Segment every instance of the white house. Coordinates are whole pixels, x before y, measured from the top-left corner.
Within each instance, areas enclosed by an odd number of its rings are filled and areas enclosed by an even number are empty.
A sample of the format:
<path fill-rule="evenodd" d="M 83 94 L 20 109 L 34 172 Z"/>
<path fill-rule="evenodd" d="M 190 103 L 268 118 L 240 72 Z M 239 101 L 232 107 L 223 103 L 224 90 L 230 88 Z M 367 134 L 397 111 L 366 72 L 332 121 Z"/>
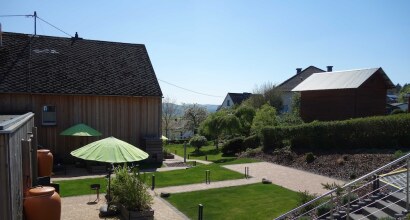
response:
<path fill-rule="evenodd" d="M 217 110 L 225 108 L 231 108 L 232 106 L 241 104 L 244 100 L 248 99 L 252 94 L 250 93 L 244 92 L 242 93 L 228 93 L 223 102 L 218 108 Z"/>

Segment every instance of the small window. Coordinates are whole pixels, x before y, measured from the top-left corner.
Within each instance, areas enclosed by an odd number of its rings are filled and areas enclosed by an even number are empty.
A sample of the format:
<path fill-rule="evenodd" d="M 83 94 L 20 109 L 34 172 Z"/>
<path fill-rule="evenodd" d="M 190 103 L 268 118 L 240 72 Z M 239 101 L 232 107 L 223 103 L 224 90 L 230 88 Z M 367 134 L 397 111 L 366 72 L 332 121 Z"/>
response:
<path fill-rule="evenodd" d="M 42 125 L 56 125 L 56 108 L 55 106 L 47 105 L 45 106 L 43 106 L 42 113 Z"/>
<path fill-rule="evenodd" d="M 230 100 L 227 100 L 227 106 L 230 106 Z"/>

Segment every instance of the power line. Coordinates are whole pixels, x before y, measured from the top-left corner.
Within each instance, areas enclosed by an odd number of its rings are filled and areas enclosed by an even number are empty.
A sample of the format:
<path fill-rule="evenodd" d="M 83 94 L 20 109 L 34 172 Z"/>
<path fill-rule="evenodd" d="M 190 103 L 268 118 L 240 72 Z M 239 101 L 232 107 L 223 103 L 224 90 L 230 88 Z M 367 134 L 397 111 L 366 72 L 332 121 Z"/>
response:
<path fill-rule="evenodd" d="M 0 15 L 0 17 L 34 17 L 35 19 L 37 18 L 43 22 L 47 24 L 61 32 L 67 35 L 67 36 L 74 37 L 56 26 L 45 20 L 40 17 L 35 13 L 32 15 Z"/>
<path fill-rule="evenodd" d="M 0 15 L 0 17 L 33 17 L 33 15 Z"/>
<path fill-rule="evenodd" d="M 61 29 L 50 23 L 43 19 L 38 16 L 35 16 L 42 21 L 58 30 L 67 35 L 71 37 L 74 37 Z"/>
<path fill-rule="evenodd" d="M 221 96 L 212 95 L 199 92 L 198 92 L 185 88 L 182 87 L 168 82 L 160 79 L 157 79 L 160 81 L 173 86 L 187 91 L 198 94 L 206 96 L 215 97 L 220 98 Z"/>

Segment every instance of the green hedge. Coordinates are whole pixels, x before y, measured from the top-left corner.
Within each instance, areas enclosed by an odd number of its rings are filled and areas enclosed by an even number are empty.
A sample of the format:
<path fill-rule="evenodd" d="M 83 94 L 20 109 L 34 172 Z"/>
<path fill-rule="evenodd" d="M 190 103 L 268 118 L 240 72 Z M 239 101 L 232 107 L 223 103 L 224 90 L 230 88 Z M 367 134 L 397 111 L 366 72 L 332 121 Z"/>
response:
<path fill-rule="evenodd" d="M 235 154 L 240 152 L 244 150 L 245 150 L 243 145 L 244 139 L 243 137 L 238 137 L 231 139 L 227 141 L 227 142 L 223 144 L 222 149 L 222 153 L 225 155 L 235 155 Z"/>
<path fill-rule="evenodd" d="M 298 150 L 349 150 L 359 148 L 375 148 L 398 147 L 410 147 L 410 114 L 396 114 L 398 115 L 381 116 L 353 119 L 343 121 L 317 122 L 317 121 L 296 126 L 274 127 L 265 127 L 262 131 L 262 139 L 264 151 L 271 151 L 278 147 L 283 147 L 283 142 L 290 142 L 293 149 Z"/>

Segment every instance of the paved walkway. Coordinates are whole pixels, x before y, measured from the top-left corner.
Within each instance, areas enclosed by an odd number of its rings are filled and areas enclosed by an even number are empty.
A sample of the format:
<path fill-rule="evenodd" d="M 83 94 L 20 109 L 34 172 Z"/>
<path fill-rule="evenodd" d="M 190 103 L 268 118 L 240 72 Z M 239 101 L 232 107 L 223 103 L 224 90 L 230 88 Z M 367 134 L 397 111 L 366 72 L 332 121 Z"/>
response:
<path fill-rule="evenodd" d="M 323 189 L 322 183 L 336 183 L 342 185 L 346 182 L 339 180 L 323 176 L 300 170 L 266 162 L 260 162 L 256 163 L 243 164 L 227 165 L 223 167 L 239 172 L 244 172 L 245 167 L 249 167 L 249 174 L 260 181 L 264 178 L 271 180 L 273 184 L 279 185 L 294 191 L 308 191 L 311 193 L 315 193 L 320 195 L 326 193 L 328 190 Z"/>
<path fill-rule="evenodd" d="M 237 172 L 244 173 L 245 167 L 249 167 L 249 171 L 251 178 L 225 181 L 212 182 L 208 184 L 203 183 L 161 188 L 157 188 L 154 192 L 150 191 L 151 194 L 154 195 L 154 203 L 152 207 L 155 211 L 155 219 L 160 220 L 164 219 L 179 220 L 187 219 L 187 217 L 173 207 L 166 201 L 158 196 L 162 192 L 176 193 L 211 189 L 251 184 L 261 182 L 262 178 L 270 179 L 273 183 L 295 191 L 308 191 L 312 193 L 322 194 L 326 192 L 321 185 L 323 183 L 331 183 L 335 182 L 339 184 L 345 183 L 342 181 L 291 168 L 266 162 L 259 162 L 257 163 L 226 165 L 224 167 Z M 75 219 L 101 219 L 98 217 L 99 207 L 104 203 L 94 204 L 87 204 L 88 201 L 94 199 L 95 195 L 82 196 L 62 198 L 62 220 Z"/>

